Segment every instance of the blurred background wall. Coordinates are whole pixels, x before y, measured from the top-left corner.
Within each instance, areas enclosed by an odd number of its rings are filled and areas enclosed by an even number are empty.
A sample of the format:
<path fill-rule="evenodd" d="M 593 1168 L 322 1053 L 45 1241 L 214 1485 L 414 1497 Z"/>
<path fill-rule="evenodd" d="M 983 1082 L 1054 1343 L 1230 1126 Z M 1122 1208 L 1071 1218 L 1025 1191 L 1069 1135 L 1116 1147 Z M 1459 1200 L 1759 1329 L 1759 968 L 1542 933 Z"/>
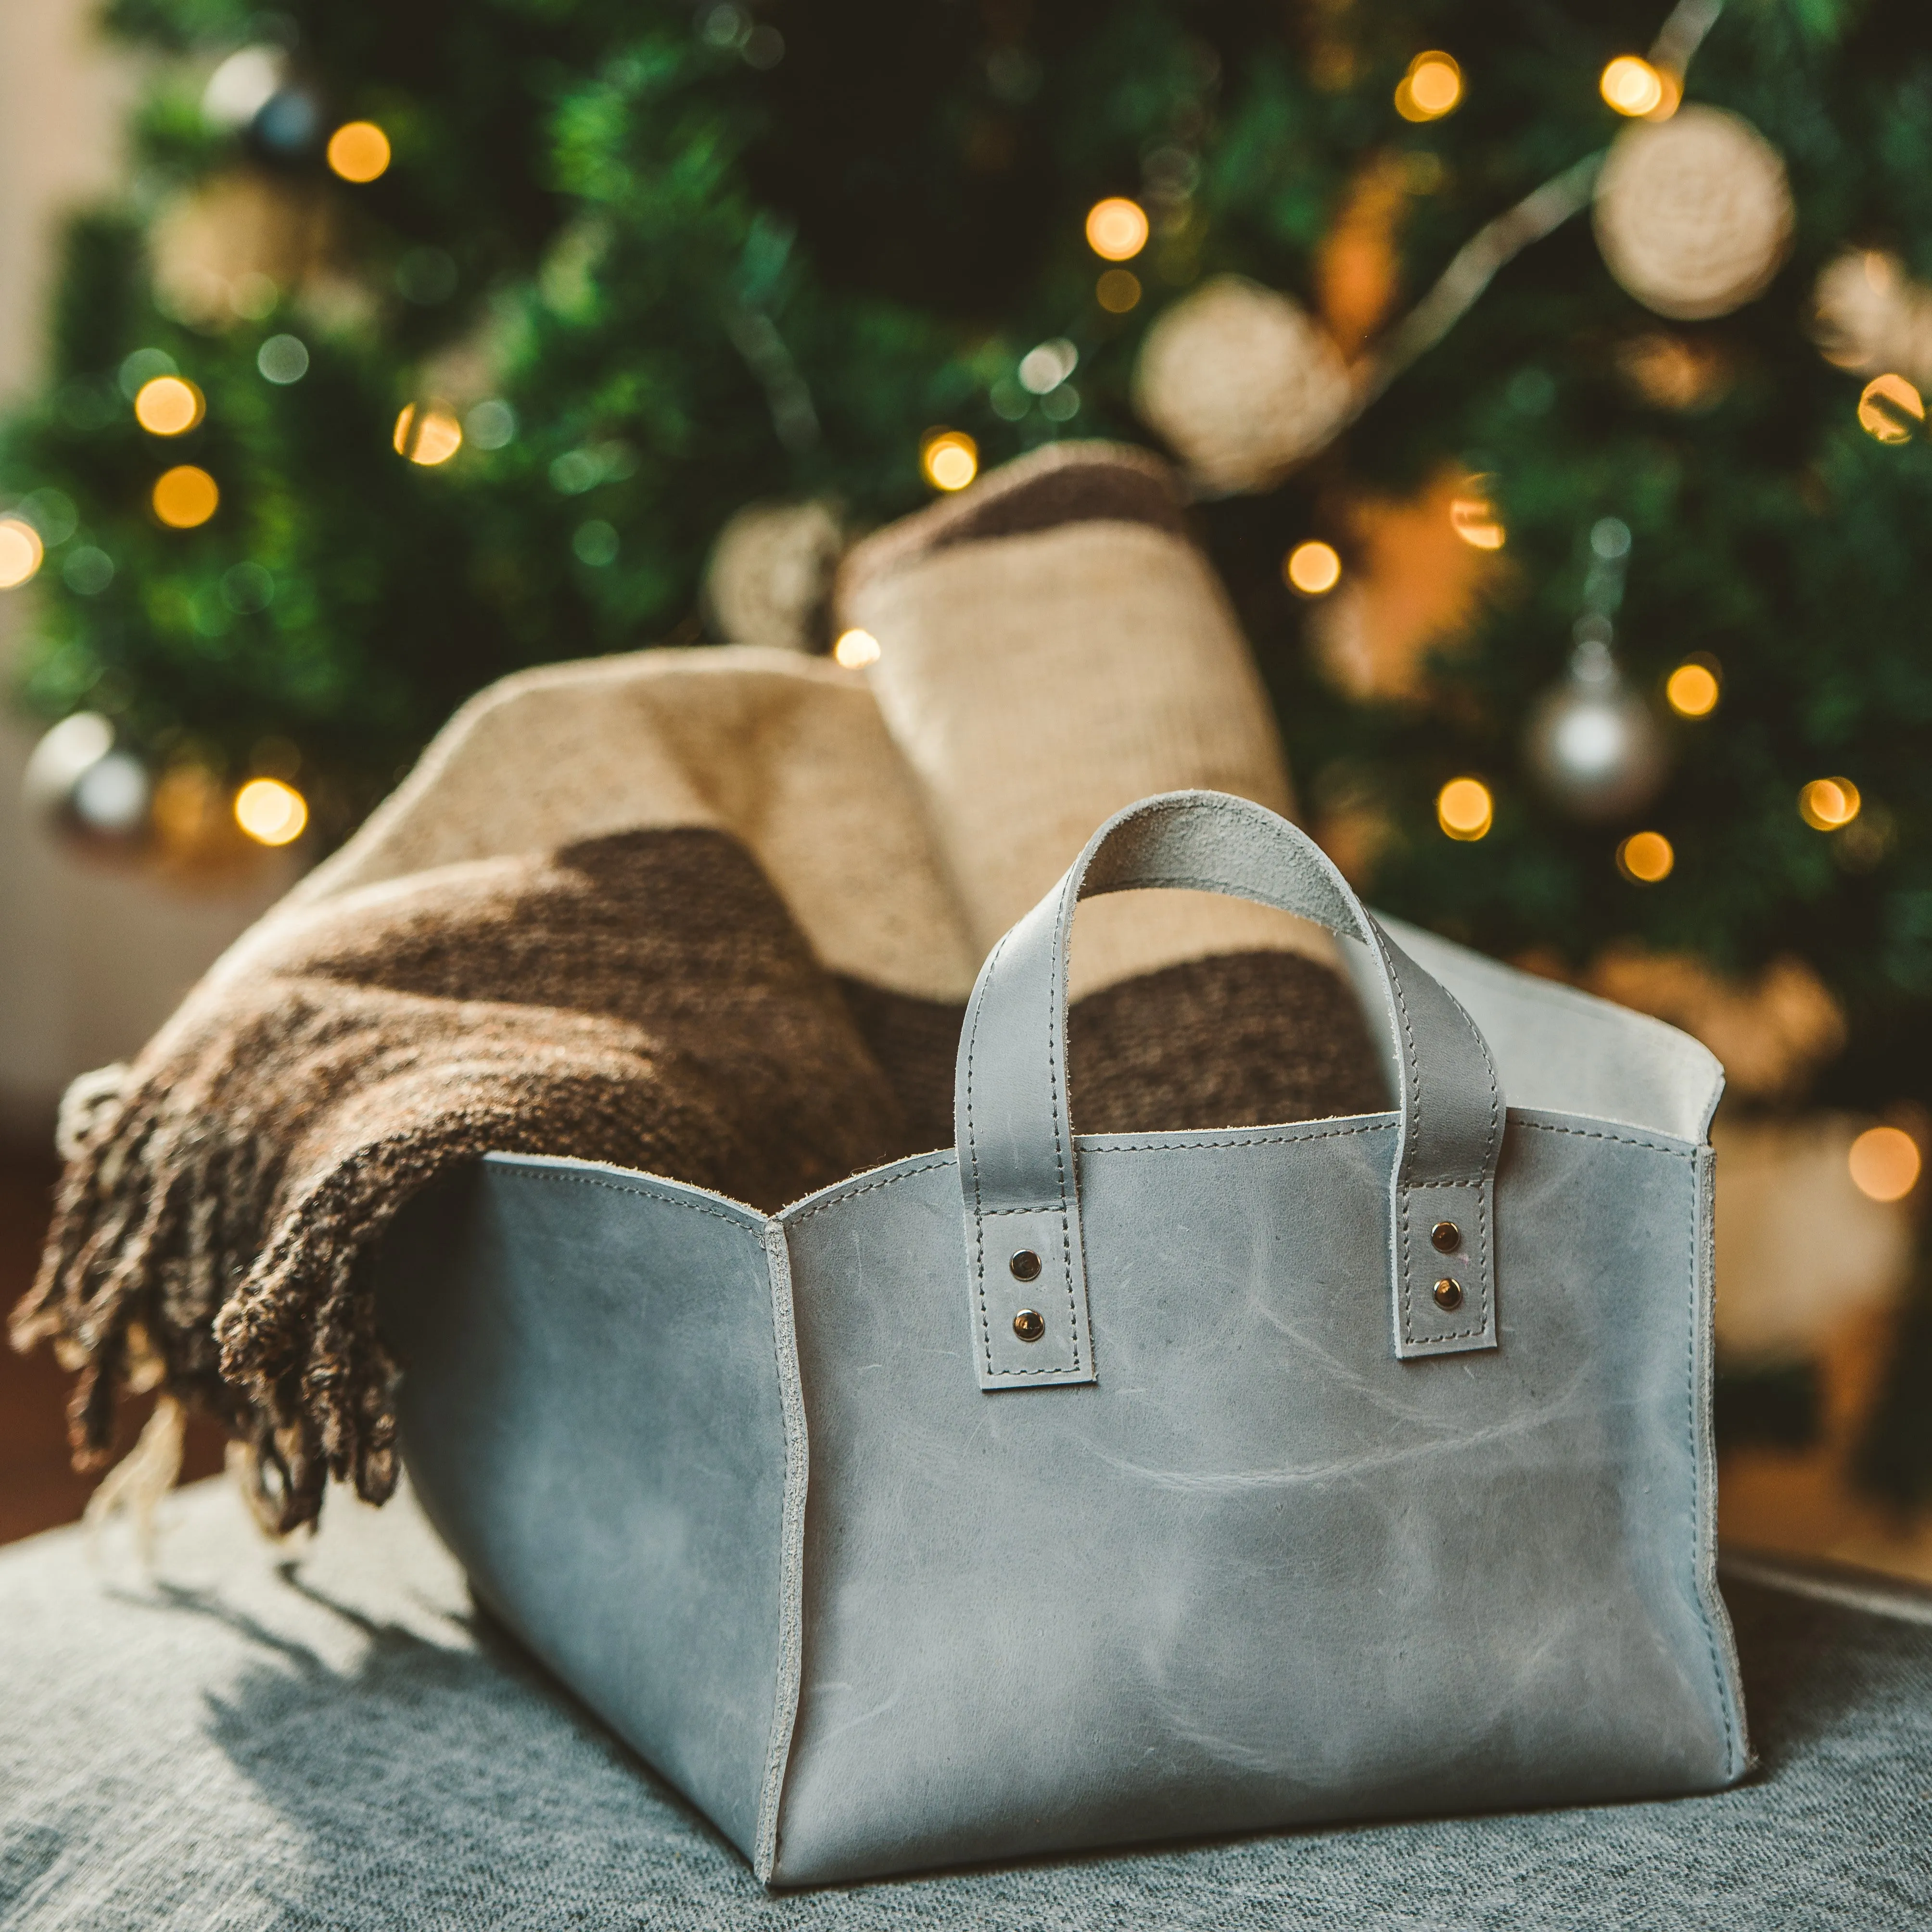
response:
<path fill-rule="evenodd" d="M 46 1141 L 59 1090 L 76 1073 L 136 1051 L 212 958 L 281 890 L 286 873 L 267 865 L 243 882 L 187 888 L 144 874 L 112 870 L 56 845 L 23 808 L 21 785 L 34 730 L 10 708 L 0 710 L 0 1136 L 28 1143 Z M 136 77 L 129 62 L 95 38 L 92 0 L 8 0 L 0 10 L 0 406 L 28 388 L 41 366 L 44 322 L 59 218 L 75 206 L 112 192 L 123 164 L 122 124 Z M 17 638 L 32 609 L 26 594 L 0 598 L 0 659 L 9 670 Z"/>

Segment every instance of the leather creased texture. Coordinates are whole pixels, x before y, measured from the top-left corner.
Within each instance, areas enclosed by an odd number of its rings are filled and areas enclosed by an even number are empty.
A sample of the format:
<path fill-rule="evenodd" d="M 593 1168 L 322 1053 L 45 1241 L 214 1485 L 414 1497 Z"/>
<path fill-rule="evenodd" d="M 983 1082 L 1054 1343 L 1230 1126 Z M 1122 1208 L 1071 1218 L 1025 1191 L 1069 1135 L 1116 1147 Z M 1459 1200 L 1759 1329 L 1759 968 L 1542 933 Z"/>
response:
<path fill-rule="evenodd" d="M 382 1247 L 379 1296 L 405 1370 L 400 1403 L 405 1460 L 426 1513 L 464 1561 L 477 1593 L 553 1670 L 706 1814 L 753 1864 L 770 1869 L 783 1765 L 788 1756 L 802 1639 L 796 1610 L 806 1466 L 786 1273 L 765 1216 L 704 1190 L 590 1163 L 494 1155 L 410 1204 Z"/>
<path fill-rule="evenodd" d="M 1709 1486 L 1695 1438 L 1705 1400 L 1695 1280 L 1698 1202 L 1692 1148 L 1548 1117 L 1512 1115 L 1498 1194 L 1510 1282 L 1499 1349 L 1442 1361 L 1402 1361 L 1389 1351 L 1378 1266 L 1364 1266 L 1361 1229 L 1381 1220 L 1398 1136 L 1388 1115 L 1272 1129 L 1078 1141 L 1099 1382 L 1036 1401 L 988 1400 L 964 1372 L 956 1174 L 950 1157 L 926 1158 L 788 1211 L 813 1463 L 806 1565 L 806 1663 L 775 1879 L 798 1885 L 1048 1850 L 1354 1817 L 1505 1808 L 1719 1788 L 1746 1765 L 1734 1668 L 1698 1533 Z"/>
<path fill-rule="evenodd" d="M 769 1217 L 699 1190 L 579 1162 L 498 1156 L 412 1207 L 383 1252 L 385 1305 L 404 1357 L 403 1440 L 417 1490 L 487 1603 L 778 1887 L 1042 1852 L 1346 1820 L 1544 1806 L 1718 1790 L 1750 1766 L 1734 1646 L 1714 1577 L 1708 1057 L 1667 1030 L 1403 928 L 1394 940 L 1353 902 L 1364 1002 L 1406 1003 L 1410 1038 L 1390 1028 L 1390 1109 L 1273 1126 L 1075 1136 L 1063 1114 L 1066 891 L 1022 921 L 983 978 L 960 1052 L 961 1144 L 844 1180 Z M 1450 1313 L 1416 1296 L 1390 1346 L 1391 1255 L 1422 1284 L 1438 1219 L 1456 1219 L 1502 1286 Z M 1298 910 L 1330 884 L 1319 862 L 1238 807 L 1220 862 L 1187 878 L 1246 890 L 1270 848 L 1304 874 Z M 988 1396 L 986 1359 L 1052 1342 L 1051 1394 Z M 1012 1336 L 1010 1251 L 1024 1243 L 1042 1262 L 1028 1302 L 1060 1328 L 1031 1346 Z M 1106 882 L 1181 870 L 1147 844 L 1096 865 Z M 1192 799 L 1156 813 L 1153 848 L 1189 842 Z"/>

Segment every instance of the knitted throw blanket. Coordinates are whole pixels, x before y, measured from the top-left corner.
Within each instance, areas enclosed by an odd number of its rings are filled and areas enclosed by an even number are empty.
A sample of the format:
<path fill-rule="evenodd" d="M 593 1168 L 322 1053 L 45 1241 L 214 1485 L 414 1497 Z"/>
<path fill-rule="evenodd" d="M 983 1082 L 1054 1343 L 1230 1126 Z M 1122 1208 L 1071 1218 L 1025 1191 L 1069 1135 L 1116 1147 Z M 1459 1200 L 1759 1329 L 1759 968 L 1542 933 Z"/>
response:
<path fill-rule="evenodd" d="M 40 1279 L 14 1319 L 16 1343 L 51 1336 L 80 1369 L 71 1428 L 82 1460 L 105 1457 L 120 1383 L 154 1380 L 246 1444 L 262 1515 L 284 1530 L 315 1516 L 329 1474 L 380 1502 L 397 1480 L 393 1365 L 376 1328 L 370 1256 L 395 1214 L 442 1170 L 494 1150 L 611 1162 L 707 1186 L 766 1210 L 865 1168 L 950 1142 L 952 1062 L 963 1007 L 835 978 L 820 967 L 754 860 L 726 833 L 675 829 L 604 836 L 542 856 L 457 865 L 329 902 L 277 927 L 202 986 L 76 1131 Z M 1082 1131 L 1220 1126 L 1370 1110 L 1382 1100 L 1360 1017 L 1332 970 L 1295 953 L 1256 952 L 1182 963 L 1088 995 L 1070 1016 L 1070 1076 Z"/>

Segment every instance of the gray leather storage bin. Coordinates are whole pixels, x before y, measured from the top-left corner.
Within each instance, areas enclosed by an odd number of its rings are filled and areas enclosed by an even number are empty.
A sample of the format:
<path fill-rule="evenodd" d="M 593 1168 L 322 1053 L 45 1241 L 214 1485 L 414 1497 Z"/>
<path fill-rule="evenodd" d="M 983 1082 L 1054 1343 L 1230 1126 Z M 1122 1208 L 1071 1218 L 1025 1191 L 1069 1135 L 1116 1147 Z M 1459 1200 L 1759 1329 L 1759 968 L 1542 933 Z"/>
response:
<path fill-rule="evenodd" d="M 846 1180 L 770 1217 L 694 1186 L 584 1162 L 494 1155 L 415 1204 L 384 1246 L 384 1323 L 404 1361 L 404 1450 L 418 1494 L 487 1601 L 555 1672 L 712 1820 L 770 1884 L 801 1885 L 1028 1852 L 1336 1820 L 1713 1790 L 1749 1763 L 1730 1634 L 1714 1582 L 1710 1370 L 1712 1058 L 1674 1030 L 1369 914 L 1304 835 L 1256 806 L 1213 794 L 1174 794 L 1119 814 L 983 968 L 962 1037 L 959 1144 Z M 1374 1115 L 1221 1131 L 1072 1137 L 1064 1081 L 1065 954 L 1078 896 L 1151 884 L 1238 892 L 1320 920 L 1341 934 L 1372 1019 L 1384 1020 L 1394 1106 Z"/>

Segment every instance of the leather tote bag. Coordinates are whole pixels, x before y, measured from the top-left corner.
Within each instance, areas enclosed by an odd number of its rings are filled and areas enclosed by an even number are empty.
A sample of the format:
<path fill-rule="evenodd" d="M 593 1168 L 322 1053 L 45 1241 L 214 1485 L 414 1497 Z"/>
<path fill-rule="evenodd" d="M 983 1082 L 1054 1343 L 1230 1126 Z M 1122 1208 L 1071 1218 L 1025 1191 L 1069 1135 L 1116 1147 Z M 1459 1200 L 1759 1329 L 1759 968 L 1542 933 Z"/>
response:
<path fill-rule="evenodd" d="M 957 1146 L 856 1176 L 770 1216 L 694 1186 L 576 1162 L 494 1156 L 417 1204 L 384 1248 L 386 1322 L 402 1354 L 404 1454 L 418 1495 L 488 1606 L 776 1885 L 802 1885 L 1056 1850 L 1330 1821 L 1712 1791 L 1749 1762 L 1730 1633 L 1714 1582 L 1709 1411 L 1713 1060 L 1671 1029 L 1372 917 L 1309 838 L 1258 806 L 1198 791 L 1154 797 L 1118 814 L 985 963 L 958 1052 Z M 1064 1028 L 1070 928 L 1082 896 L 1142 886 L 1204 889 L 1275 904 L 1336 932 L 1388 1052 L 1390 1105 L 1384 1113 L 1264 1127 L 1076 1137 L 1070 1129 Z"/>

